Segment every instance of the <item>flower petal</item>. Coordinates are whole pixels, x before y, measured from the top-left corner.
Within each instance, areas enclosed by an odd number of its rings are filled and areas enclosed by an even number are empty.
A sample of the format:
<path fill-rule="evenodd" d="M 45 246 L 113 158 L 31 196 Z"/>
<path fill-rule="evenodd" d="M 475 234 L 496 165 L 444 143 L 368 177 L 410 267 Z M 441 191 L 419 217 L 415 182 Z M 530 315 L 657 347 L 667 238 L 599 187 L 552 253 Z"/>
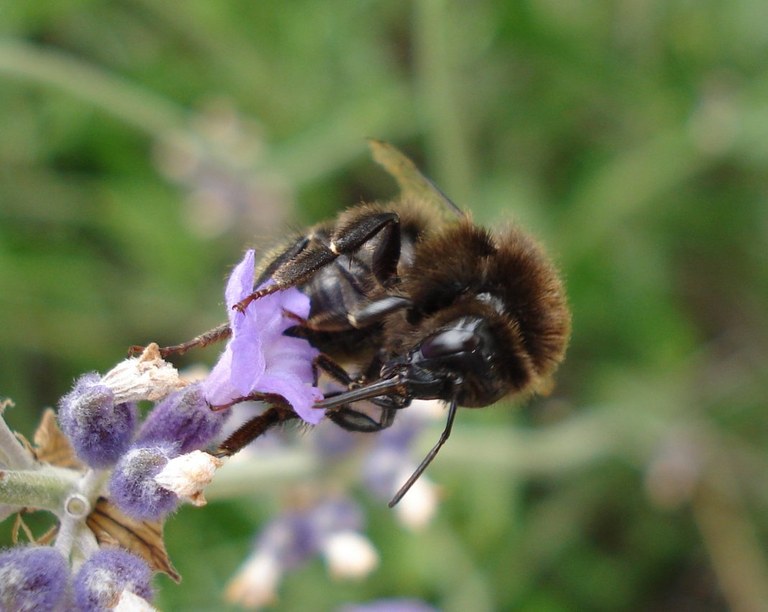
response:
<path fill-rule="evenodd" d="M 203 383 L 203 390 L 206 401 L 213 406 L 222 406 L 228 404 L 236 399 L 233 395 L 234 391 L 231 384 L 232 352 L 228 345 L 220 357 L 219 360 Z"/>
<path fill-rule="evenodd" d="M 272 374 L 268 373 L 259 381 L 258 387 L 260 391 L 278 394 L 285 398 L 302 420 L 313 425 L 317 425 L 324 416 L 324 410 L 313 408 L 314 403 L 323 397 L 321 392 L 316 387 L 312 387 L 309 383 L 303 383 L 298 377 L 282 372 Z"/>
<path fill-rule="evenodd" d="M 286 399 L 301 418 L 314 425 L 324 416 L 323 411 L 313 409 L 314 402 L 322 398 L 321 392 L 311 385 L 313 378 L 313 360 L 319 352 L 305 340 L 282 335 L 284 331 L 295 324 L 294 318 L 285 315 L 286 311 L 304 319 L 310 312 L 310 299 L 296 288 L 289 288 L 251 302 L 242 314 L 231 308 L 253 291 L 255 260 L 254 250 L 249 250 L 230 276 L 225 293 L 232 333 L 232 337 L 220 359 L 204 384 L 204 396 L 213 405 L 225 405 L 256 392 L 279 394 Z"/>
<path fill-rule="evenodd" d="M 230 371 L 230 386 L 241 396 L 245 396 L 253 392 L 266 367 L 266 361 L 262 342 L 256 322 L 252 317 L 248 322 L 230 342 L 229 346 L 232 356 Z"/>
<path fill-rule="evenodd" d="M 255 264 L 255 253 L 253 249 L 249 249 L 246 253 L 243 259 L 233 270 L 229 278 L 225 292 L 225 299 L 227 306 L 230 311 L 230 322 L 234 323 L 232 313 L 237 313 L 233 310 L 233 306 L 246 297 L 253 291 Z"/>

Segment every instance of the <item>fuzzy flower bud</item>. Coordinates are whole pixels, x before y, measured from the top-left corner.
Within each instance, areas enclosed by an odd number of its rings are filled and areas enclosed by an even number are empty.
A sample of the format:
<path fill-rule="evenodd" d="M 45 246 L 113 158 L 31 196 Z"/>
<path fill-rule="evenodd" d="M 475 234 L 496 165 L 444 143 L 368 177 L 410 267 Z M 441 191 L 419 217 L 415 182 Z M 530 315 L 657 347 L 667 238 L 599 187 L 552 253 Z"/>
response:
<path fill-rule="evenodd" d="M 60 399 L 58 416 L 61 428 L 69 438 L 78 457 L 90 466 L 96 468 L 105 468 L 114 464 L 130 445 L 137 419 L 137 409 L 134 403 L 116 403 L 113 391 L 102 383 L 98 374 L 90 373 L 82 376 L 75 384 L 73 390 Z"/>
<path fill-rule="evenodd" d="M 156 520 L 175 509 L 179 500 L 177 495 L 159 485 L 155 478 L 167 464 L 170 458 L 176 454 L 174 447 L 166 445 L 155 445 L 157 446 L 133 448 L 126 453 L 116 466 L 110 482 L 111 500 L 125 512 L 134 518 L 146 520 Z"/>
<path fill-rule="evenodd" d="M 150 601 L 154 595 L 151 585 L 151 570 L 142 559 L 122 549 L 102 549 L 93 554 L 82 566 L 74 578 L 73 583 L 74 599 L 77 609 L 83 612 L 98 612 L 115 607 L 121 600 L 124 592 L 130 592 L 146 601 Z"/>
<path fill-rule="evenodd" d="M 202 448 L 218 434 L 230 413 L 228 410 L 220 411 L 212 410 L 203 396 L 201 384 L 194 384 L 169 396 L 155 406 L 142 425 L 136 440 L 135 446 L 146 446 L 158 443 L 175 443 L 180 454 L 184 454 Z"/>
<path fill-rule="evenodd" d="M 55 548 L 40 546 L 9 548 L 0 552 L 0 610 L 27 612 L 60 609 L 66 596 L 69 577 L 69 567 L 63 556 Z"/>

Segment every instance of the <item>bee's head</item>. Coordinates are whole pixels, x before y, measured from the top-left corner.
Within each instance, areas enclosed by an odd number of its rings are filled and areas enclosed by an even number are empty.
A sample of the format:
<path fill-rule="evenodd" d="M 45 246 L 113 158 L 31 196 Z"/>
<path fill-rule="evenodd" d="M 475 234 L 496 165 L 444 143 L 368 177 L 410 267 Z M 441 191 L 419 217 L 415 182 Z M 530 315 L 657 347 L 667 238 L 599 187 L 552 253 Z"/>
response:
<path fill-rule="evenodd" d="M 570 334 L 570 316 L 564 291 L 558 272 L 535 240 L 513 227 L 504 232 L 493 233 L 468 223 L 463 223 L 422 244 L 405 286 L 413 305 L 387 328 L 392 354 L 402 358 L 407 355 L 413 369 L 429 370 L 450 380 L 459 403 L 464 406 L 485 406 L 510 393 L 525 393 L 539 388 L 550 376 L 563 358 Z"/>
<path fill-rule="evenodd" d="M 426 336 L 407 353 L 400 366 L 404 374 L 409 380 L 423 381 L 426 392 L 431 396 L 444 399 L 455 398 L 459 405 L 470 407 L 486 406 L 493 403 L 510 391 L 506 376 L 499 376 L 499 345 L 487 318 L 476 316 L 461 316 Z M 520 378 L 527 376 L 522 368 Z"/>

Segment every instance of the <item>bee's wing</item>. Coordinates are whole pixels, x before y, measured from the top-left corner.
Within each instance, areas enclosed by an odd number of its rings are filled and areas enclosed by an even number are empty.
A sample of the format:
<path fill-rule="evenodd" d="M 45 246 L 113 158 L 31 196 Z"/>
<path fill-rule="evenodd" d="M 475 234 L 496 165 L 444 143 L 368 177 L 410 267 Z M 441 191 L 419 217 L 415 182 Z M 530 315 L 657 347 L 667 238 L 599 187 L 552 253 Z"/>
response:
<path fill-rule="evenodd" d="M 430 180 L 421 173 L 413 162 L 394 146 L 384 141 L 369 139 L 369 144 L 374 160 L 382 166 L 397 182 L 403 195 L 409 195 L 435 203 L 439 206 L 444 206 L 461 218 L 467 215 L 453 202 Z"/>

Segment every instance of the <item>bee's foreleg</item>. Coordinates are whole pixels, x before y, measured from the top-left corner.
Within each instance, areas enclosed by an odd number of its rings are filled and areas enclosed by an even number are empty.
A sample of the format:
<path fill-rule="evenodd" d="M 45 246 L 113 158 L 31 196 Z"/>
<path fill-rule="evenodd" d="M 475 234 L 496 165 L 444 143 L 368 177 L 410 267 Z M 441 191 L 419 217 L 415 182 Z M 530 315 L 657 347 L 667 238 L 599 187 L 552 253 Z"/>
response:
<path fill-rule="evenodd" d="M 231 329 L 228 323 L 224 323 L 210 330 L 205 332 L 186 342 L 179 344 L 160 348 L 160 355 L 164 358 L 170 355 L 177 354 L 183 354 L 193 348 L 202 348 L 230 337 L 231 333 Z M 135 354 L 142 352 L 145 347 L 134 345 L 129 348 L 129 354 Z"/>
<path fill-rule="evenodd" d="M 227 457 L 233 455 L 273 427 L 300 417 L 285 400 L 280 396 L 268 394 L 262 396 L 243 399 L 258 399 L 269 402 L 271 406 L 261 414 L 248 420 L 230 435 L 212 454 L 218 457 Z"/>

